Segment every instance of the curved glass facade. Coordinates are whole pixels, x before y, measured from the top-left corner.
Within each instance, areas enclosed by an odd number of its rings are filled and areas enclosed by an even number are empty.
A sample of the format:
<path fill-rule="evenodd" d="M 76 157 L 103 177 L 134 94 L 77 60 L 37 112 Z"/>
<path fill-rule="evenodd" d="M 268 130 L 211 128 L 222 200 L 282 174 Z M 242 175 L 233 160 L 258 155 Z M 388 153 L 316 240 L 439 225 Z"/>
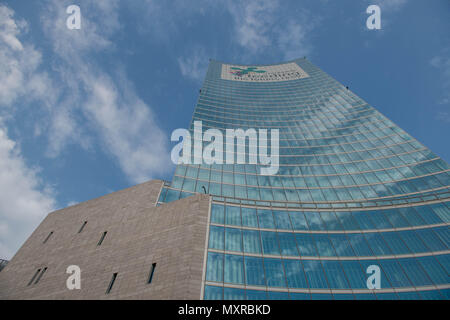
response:
<path fill-rule="evenodd" d="M 173 180 L 162 189 L 159 202 L 171 202 L 199 192 L 212 194 L 204 293 L 204 299 L 449 299 L 450 239 L 450 177 L 448 164 L 344 86 L 305 59 L 299 59 L 289 63 L 297 66 L 303 71 L 289 80 L 274 71 L 275 81 L 266 73 L 265 78 L 250 78 L 243 82 L 236 75 L 224 77 L 227 65 L 212 60 L 194 112 L 190 130 L 194 136 L 194 121 L 202 121 L 203 129 L 279 129 L 279 169 L 276 175 L 262 176 L 256 164 L 177 165 Z M 367 286 L 367 268 L 374 265 L 380 268 L 381 289 L 371 290 Z M 256 69 L 285 68 L 281 65 L 230 68 L 256 74 Z"/>

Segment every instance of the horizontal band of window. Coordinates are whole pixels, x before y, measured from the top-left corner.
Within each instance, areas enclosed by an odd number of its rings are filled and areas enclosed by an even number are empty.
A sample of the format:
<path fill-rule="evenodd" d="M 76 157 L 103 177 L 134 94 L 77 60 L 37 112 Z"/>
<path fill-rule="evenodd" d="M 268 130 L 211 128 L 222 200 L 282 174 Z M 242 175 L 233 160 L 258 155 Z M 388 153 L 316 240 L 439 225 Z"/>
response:
<path fill-rule="evenodd" d="M 298 110 L 293 109 L 293 111 L 279 113 L 283 111 L 278 110 L 278 112 L 274 111 L 252 112 L 243 112 L 240 108 L 233 112 L 235 110 L 230 108 L 214 105 L 210 105 L 203 103 L 198 103 L 195 108 L 195 111 L 201 113 L 205 110 L 208 115 L 214 114 L 222 118 L 228 116 L 227 119 L 234 119 L 244 121 L 261 121 L 262 117 L 267 121 L 278 122 L 290 122 L 307 121 L 305 120 L 313 121 L 317 119 L 328 119 L 324 117 L 319 117 L 319 113 L 317 112 L 311 115 L 297 112 Z M 361 113 L 365 113 L 369 112 L 378 115 L 379 113 L 371 107 L 365 107 L 367 108 L 352 112 L 343 112 L 339 110 L 333 110 L 334 113 L 332 117 L 337 120 L 341 118 L 347 118 Z M 320 115 L 330 112 L 330 108 L 320 110 Z M 276 120 L 271 120 L 270 117 L 276 118 Z"/>
<path fill-rule="evenodd" d="M 246 202 L 253 202 L 258 203 L 254 207 L 260 208 L 287 209 L 320 210 L 326 211 L 333 210 L 358 211 L 361 209 L 382 209 L 395 208 L 405 206 L 411 206 L 428 204 L 441 202 L 450 200 L 450 193 L 448 187 L 443 187 L 434 189 L 406 194 L 405 193 L 402 199 L 387 197 L 374 198 L 366 199 L 328 202 L 324 201 L 320 202 L 298 202 L 282 201 L 266 200 L 240 199 L 235 197 L 231 198 L 222 196 L 212 196 L 213 203 L 218 204 L 237 204 L 237 201 Z M 392 202 L 395 201 L 405 201 L 408 203 L 398 204 L 378 204 L 381 202 Z M 442 197 L 438 199 L 428 200 L 423 200 L 424 197 L 439 196 L 444 195 L 447 197 Z M 424 193 L 434 192 L 436 195 L 421 195 Z M 166 189 L 176 190 L 176 191 L 180 192 L 180 190 L 175 188 L 167 187 Z M 216 198 L 222 198 L 224 202 L 222 202 Z M 439 193 L 439 191 L 444 190 L 445 188 L 445 192 Z M 332 207 L 320 207 L 320 205 Z"/>
<path fill-rule="evenodd" d="M 189 179 L 191 180 L 218 184 L 223 185 L 246 187 L 263 189 L 286 190 L 308 190 L 339 189 L 343 189 L 363 187 L 381 185 L 406 181 L 414 180 L 431 176 L 439 175 L 440 174 L 450 172 L 450 169 L 445 170 L 429 174 L 418 176 L 413 177 L 400 180 L 392 180 L 386 181 L 370 184 L 341 186 L 319 187 L 294 188 L 290 187 L 261 186 L 249 185 L 244 185 L 234 184 L 223 182 L 217 182 L 209 180 L 208 181 L 200 179 Z M 183 178 L 185 176 L 180 176 Z M 190 190 L 185 190 L 188 191 Z"/>
<path fill-rule="evenodd" d="M 219 105 L 215 103 L 213 104 L 200 102 L 196 105 L 196 109 L 197 108 L 205 109 L 210 107 L 212 112 L 217 112 L 229 114 L 258 116 L 261 117 L 261 115 L 268 113 L 273 113 L 275 117 L 276 115 L 283 116 L 290 116 L 283 113 L 292 111 L 293 114 L 298 115 L 309 115 L 304 111 L 328 111 L 330 110 L 325 110 L 321 107 L 302 109 L 300 109 L 305 107 L 302 105 L 293 105 L 283 109 L 281 106 L 275 106 L 273 111 L 266 111 L 256 108 L 249 110 L 244 109 L 240 107 L 235 108 L 227 104 L 223 103 Z M 360 103 L 362 104 L 353 105 L 349 108 L 344 107 L 339 105 L 332 107 L 337 108 L 341 108 L 345 110 L 336 110 L 343 116 L 355 114 L 368 111 L 372 111 L 378 113 L 373 107 L 366 103 Z M 361 110 L 355 111 L 349 111 L 352 109 L 356 109 L 361 107 Z M 240 112 L 230 112 L 230 110 L 235 110 Z M 330 106 L 325 106 L 326 108 L 330 108 Z M 225 111 L 220 111 L 219 109 L 223 109 Z M 341 111 L 347 111 L 344 113 Z M 313 112 L 311 115 L 315 115 Z"/>
<path fill-rule="evenodd" d="M 295 149 L 304 149 L 321 148 L 325 148 L 337 146 L 350 145 L 359 143 L 363 143 L 381 140 L 392 137 L 399 137 L 403 141 L 410 141 L 414 139 L 410 138 L 407 140 L 401 137 L 401 135 L 397 133 L 393 133 L 388 135 L 363 140 L 345 141 L 345 142 L 327 145 L 302 146 L 279 146 L 280 151 L 284 149 L 290 150 Z M 234 143 L 236 139 L 233 139 L 233 144 L 228 144 L 225 139 L 223 143 L 224 146 L 232 145 L 235 146 L 242 146 L 246 147 L 247 143 L 243 144 Z M 270 142 L 270 137 L 266 140 L 257 138 L 259 137 L 256 134 L 257 140 L 251 139 L 246 139 L 246 141 L 254 141 L 258 142 L 265 141 Z M 194 136 L 194 141 L 197 141 Z M 199 139 L 198 139 L 198 141 L 204 141 Z M 300 139 L 296 141 L 301 141 Z"/>
<path fill-rule="evenodd" d="M 439 199 L 424 201 L 420 203 L 414 202 L 415 203 L 410 203 L 391 205 L 387 205 L 383 207 L 364 207 L 356 208 L 352 207 L 346 208 L 317 208 L 313 211 L 322 212 L 362 212 L 377 211 L 386 209 L 407 208 L 413 208 L 440 203 L 445 204 L 449 203 L 450 207 L 450 196 L 447 200 L 443 199 Z M 225 206 L 238 206 L 243 208 L 247 208 L 267 210 L 273 209 L 274 210 L 282 209 L 282 211 L 294 212 L 298 211 L 303 212 L 312 210 L 308 209 L 300 209 L 289 207 L 263 206 L 257 205 L 243 204 L 239 204 L 227 202 L 220 202 L 212 199 L 212 204 L 220 205 Z"/>
<path fill-rule="evenodd" d="M 202 90 L 209 90 L 219 92 L 230 92 L 234 95 L 239 95 L 240 92 L 248 93 L 247 96 L 258 97 L 258 92 L 267 93 L 268 88 L 272 92 L 278 92 L 276 89 L 279 88 L 280 96 L 284 96 L 290 92 L 297 93 L 304 93 L 304 96 L 319 99 L 329 92 L 345 94 L 346 97 L 354 97 L 359 98 L 352 92 L 345 89 L 344 86 L 334 79 L 322 75 L 318 75 L 315 77 L 310 77 L 306 79 L 309 83 L 305 83 L 305 81 L 290 81 L 281 83 L 277 82 L 266 82 L 256 83 L 246 82 L 224 81 L 221 79 L 212 79 L 206 78 L 203 85 Z M 311 89 L 321 90 L 321 92 L 311 97 Z M 314 95 L 317 92 L 313 92 Z"/>
<path fill-rule="evenodd" d="M 318 261 L 322 260 L 327 261 L 352 261 L 379 260 L 392 260 L 412 258 L 435 256 L 446 255 L 450 254 L 450 250 L 417 253 L 407 254 L 388 255 L 382 256 L 375 255 L 371 256 L 291 256 L 268 254 L 260 253 L 262 254 L 255 253 L 251 253 L 225 250 L 221 250 L 208 248 L 207 251 L 210 252 L 217 253 L 240 256 L 247 257 L 255 257 L 272 259 L 297 260 L 301 261 L 306 260 L 314 260 Z"/>
<path fill-rule="evenodd" d="M 394 147 L 411 143 L 417 142 L 416 140 L 412 139 L 411 140 L 407 140 L 400 143 L 390 144 L 392 145 L 386 145 L 378 147 L 360 150 L 356 150 L 349 152 L 328 153 L 322 154 L 314 154 L 306 155 L 308 154 L 298 155 L 279 155 L 279 158 L 308 158 L 315 157 L 330 156 L 344 154 L 350 154 L 364 152 L 379 150 L 385 150 Z M 415 147 L 410 147 L 413 148 Z"/>
<path fill-rule="evenodd" d="M 408 155 L 418 152 L 426 151 L 428 152 L 430 151 L 426 148 L 422 148 L 420 149 L 416 149 L 412 151 L 400 153 L 382 157 L 357 160 L 350 162 L 328 163 L 321 163 L 299 164 L 284 164 L 280 166 L 287 167 L 300 167 L 323 166 L 333 166 L 340 165 L 353 164 L 361 162 L 366 162 L 370 161 L 381 160 Z M 227 172 L 231 171 L 221 170 L 211 168 L 211 170 Z M 442 159 L 439 157 L 430 159 L 428 160 L 433 160 Z M 195 167 L 195 165 L 190 165 L 182 164 L 180 165 Z M 246 174 L 245 172 L 236 172 L 236 171 L 233 173 L 237 173 Z M 208 168 L 202 168 L 205 169 L 210 169 Z M 411 165 L 415 163 L 410 164 Z"/>
<path fill-rule="evenodd" d="M 450 223 L 445 222 L 438 224 L 425 225 L 406 227 L 391 228 L 381 229 L 370 229 L 348 230 L 297 230 L 277 229 L 265 228 L 242 226 L 215 223 L 211 222 L 210 224 L 211 226 L 222 227 L 226 228 L 247 230 L 260 231 L 274 232 L 278 233 L 299 234 L 365 234 L 376 233 L 393 232 L 397 232 L 413 230 L 419 230 L 442 227 L 450 226 Z M 294 209 L 288 212 L 296 212 Z M 376 210 L 370 210 L 373 211 L 378 211 Z"/>
<path fill-rule="evenodd" d="M 307 141 L 325 140 L 328 139 L 337 139 L 345 137 L 351 137 L 357 135 L 363 135 L 367 133 L 370 133 L 379 132 L 383 130 L 390 129 L 394 130 L 398 128 L 393 124 L 391 124 L 391 125 L 377 128 L 377 130 L 356 131 L 351 132 L 353 133 L 343 135 L 333 136 L 321 137 L 306 139 L 301 139 L 297 138 L 293 139 L 278 139 L 281 141 L 297 141 L 295 142 L 302 141 L 300 142 Z M 285 133 L 281 132 L 279 136 L 288 135 L 295 135 L 295 133 Z"/>
<path fill-rule="evenodd" d="M 386 126 L 396 126 L 390 121 L 386 121 L 386 119 L 381 119 L 377 117 L 370 121 L 359 123 L 361 124 L 346 127 L 332 128 L 327 128 L 327 131 L 319 130 L 310 130 L 305 132 L 308 133 L 318 133 L 322 135 L 325 133 L 331 133 L 335 131 L 345 131 L 358 128 L 363 127 L 367 128 L 368 125 L 372 125 L 374 126 L 379 123 L 383 124 Z M 204 121 L 203 127 L 207 129 L 224 129 L 229 128 L 231 123 L 221 122 L 217 121 L 213 121 L 206 119 L 201 119 L 193 117 L 192 121 L 189 126 L 190 130 L 193 130 L 193 121 Z M 286 128 L 291 130 L 297 128 L 302 130 L 303 134 L 306 128 L 310 127 L 313 128 L 318 126 L 312 125 L 310 126 L 305 126 L 301 127 L 297 126 L 273 127 L 275 129 Z M 209 124 L 204 125 L 209 122 L 213 122 L 222 124 L 227 125 L 222 127 L 207 125 Z M 331 135 L 329 136 L 322 136 L 316 138 L 318 139 L 325 138 L 330 138 L 335 137 Z M 240 129 L 254 128 L 249 126 L 240 126 Z M 262 129 L 270 129 L 270 127 L 263 126 L 265 127 Z M 295 139 L 281 139 L 284 140 L 297 140 Z M 377 129 L 385 127 L 378 126 Z M 285 134 L 282 130 L 282 135 Z"/>
<path fill-rule="evenodd" d="M 335 205 L 339 208 L 351 209 L 368 208 L 372 205 L 372 207 L 381 208 L 381 207 L 385 208 L 396 207 L 392 204 L 387 204 L 380 206 L 375 202 L 390 201 L 388 202 L 397 201 L 415 200 L 414 204 L 421 203 L 428 203 L 428 202 L 418 198 L 428 197 L 433 195 L 422 196 L 425 193 L 433 193 L 447 195 L 448 186 L 436 188 L 416 192 L 390 196 L 373 198 L 369 198 L 353 200 L 325 201 L 308 202 L 292 201 L 262 200 L 246 198 L 231 197 L 211 195 L 213 198 L 213 202 L 218 204 L 226 202 L 235 204 L 239 201 L 266 203 L 270 204 L 264 206 L 283 209 L 284 208 L 290 208 L 289 205 L 302 205 L 302 208 L 311 209 L 318 209 L 317 205 Z M 187 192 L 192 194 L 192 195 L 201 193 L 199 192 L 190 191 L 169 187 L 165 187 L 166 189 L 181 192 Z M 346 207 L 342 207 L 351 204 L 359 205 L 358 204 L 364 205 L 361 207 L 352 206 Z M 448 199 L 447 197 L 431 201 L 442 201 Z M 438 193 L 438 191 L 446 189 L 446 192 Z M 223 198 L 223 201 L 220 201 L 216 198 Z M 282 206 L 277 206 L 277 204 L 285 204 Z M 259 205 L 261 208 L 265 205 Z M 294 209 L 298 207 L 290 207 Z M 410 196 L 419 195 L 415 197 Z M 401 199 L 398 197 L 404 197 Z"/>
<path fill-rule="evenodd" d="M 268 129 L 272 128 L 276 129 L 289 128 L 296 127 L 304 129 L 317 127 L 317 124 L 298 126 L 300 125 L 284 125 L 270 126 L 263 124 L 264 128 Z M 386 119 L 381 120 L 379 114 L 374 115 L 370 115 L 344 121 L 347 122 L 360 122 L 363 120 L 372 118 L 375 120 L 382 121 Z M 194 110 L 194 120 L 200 121 L 217 123 L 224 124 L 228 125 L 228 126 L 232 124 L 238 126 L 238 123 L 234 124 L 231 122 L 226 122 L 215 120 L 209 119 L 205 119 L 195 116 L 196 112 Z M 346 129 L 351 128 L 356 126 L 347 126 L 349 127 L 331 128 L 325 127 L 328 132 L 333 131 Z M 372 123 L 377 121 L 368 121 L 363 123 Z M 321 130 L 317 130 L 317 132 L 321 132 Z M 245 126 L 240 125 L 244 128 Z M 255 125 L 251 124 L 253 128 L 253 126 Z M 313 130 L 310 131 L 314 132 Z M 260 121 L 263 122 L 265 121 Z"/>
<path fill-rule="evenodd" d="M 253 82 L 238 82 L 221 79 L 212 79 L 207 77 L 204 81 L 201 91 L 206 90 L 216 92 L 226 92 L 237 96 L 242 95 L 252 97 L 260 97 L 259 94 L 266 94 L 269 92 L 272 94 L 278 94 L 282 97 L 292 92 L 302 96 L 311 97 L 311 94 L 315 94 L 313 98 L 319 99 L 330 92 L 345 94 L 346 97 L 359 98 L 352 92 L 348 90 L 336 80 L 317 73 L 316 77 L 309 77 L 300 81 L 286 81 L 282 83 L 278 82 L 261 82 L 257 83 Z M 311 89 L 319 90 L 322 92 L 311 92 Z"/>
<path fill-rule="evenodd" d="M 311 88 L 316 88 L 322 91 L 331 90 L 346 92 L 347 90 L 336 80 L 318 72 L 316 74 L 304 79 L 290 81 L 276 82 L 237 82 L 219 78 L 215 79 L 212 79 L 208 77 L 205 78 L 203 88 L 208 88 L 211 90 L 217 88 L 222 91 L 233 90 L 233 93 L 242 92 L 255 92 L 259 91 L 263 92 L 267 92 L 267 88 L 274 92 L 278 87 L 281 94 L 286 94 L 292 87 L 292 91 L 298 92 L 300 89 L 306 95 L 310 92 Z"/>
<path fill-rule="evenodd" d="M 271 177 L 289 178 L 317 177 L 340 176 L 355 175 L 368 173 L 372 173 L 382 171 L 395 169 L 402 168 L 435 161 L 441 158 L 433 158 L 435 159 L 426 160 L 410 164 L 406 164 L 399 166 L 382 168 L 368 171 L 363 171 L 348 173 L 344 173 L 340 174 L 338 173 L 334 174 L 312 175 L 305 174 L 295 175 L 271 175 Z M 204 170 L 234 174 L 250 175 L 259 176 L 259 174 L 255 173 L 247 173 L 236 171 L 230 172 L 232 171 L 220 170 L 212 168 L 204 168 L 200 167 L 200 169 Z M 194 165 L 188 164 L 187 165 L 183 164 L 183 166 L 196 169 L 199 169 L 199 167 L 195 167 Z M 174 176 L 185 177 L 191 179 L 197 180 L 197 178 L 175 174 Z M 367 159 L 363 161 L 368 161 Z"/>
<path fill-rule="evenodd" d="M 211 195 L 213 204 L 222 205 L 228 204 L 235 205 L 239 205 L 243 207 L 254 208 L 292 211 L 299 210 L 309 211 L 312 210 L 320 212 L 337 211 L 355 211 L 378 210 L 395 208 L 410 207 L 446 202 L 450 199 L 450 191 L 445 192 L 425 195 L 421 192 L 417 192 L 408 194 L 403 199 L 378 198 L 374 200 L 359 201 L 353 200 L 349 201 L 327 202 L 298 202 L 261 200 L 232 198 Z M 163 188 L 166 190 L 181 191 L 178 189 L 172 188 L 166 183 Z M 422 200 L 427 197 L 440 197 L 440 199 Z M 162 205 L 166 203 L 160 201 L 159 197 L 156 205 Z M 389 203 L 384 203 L 380 204 L 380 202 L 404 202 L 395 204 Z M 447 187 L 436 189 L 439 191 L 447 188 Z M 420 193 L 420 196 L 410 197 Z M 191 195 L 201 194 L 197 192 Z M 447 197 L 441 197 L 443 194 Z"/>
<path fill-rule="evenodd" d="M 294 123 L 303 122 L 316 121 L 324 119 L 330 119 L 330 115 L 328 118 L 315 114 L 314 117 L 310 116 L 306 117 L 306 115 L 294 114 L 273 114 L 274 120 L 270 119 L 270 116 L 264 113 L 247 114 L 242 112 L 238 113 L 227 112 L 218 110 L 218 106 L 209 106 L 200 102 L 196 107 L 194 113 L 205 114 L 209 116 L 213 115 L 219 118 L 223 118 L 228 120 L 232 120 L 252 122 L 281 122 L 285 123 L 296 122 Z M 347 121 L 353 119 L 360 119 L 352 116 L 362 113 L 369 113 L 372 115 L 379 115 L 374 109 L 366 109 L 355 112 L 346 114 L 333 110 L 334 112 L 339 113 L 332 116 L 334 120 L 340 120 Z M 332 111 L 328 110 L 321 110 L 320 115 L 323 115 Z M 255 117 L 255 119 L 249 118 L 249 116 Z M 235 115 L 238 117 L 228 116 L 230 115 Z M 288 119 L 282 119 L 282 117 L 286 117 Z M 295 119 L 298 115 L 299 119 Z M 347 117 L 351 115 L 351 118 Z"/>
<path fill-rule="evenodd" d="M 218 287 L 229 288 L 242 289 L 262 291 L 280 292 L 299 293 L 322 294 L 350 294 L 348 293 L 359 294 L 387 293 L 406 292 L 431 291 L 440 289 L 450 289 L 450 284 L 444 285 L 435 285 L 412 287 L 385 288 L 372 290 L 368 289 L 311 289 L 307 288 L 303 289 L 297 288 L 285 288 L 275 287 L 247 285 L 230 284 L 222 282 L 204 281 L 205 285 Z"/>

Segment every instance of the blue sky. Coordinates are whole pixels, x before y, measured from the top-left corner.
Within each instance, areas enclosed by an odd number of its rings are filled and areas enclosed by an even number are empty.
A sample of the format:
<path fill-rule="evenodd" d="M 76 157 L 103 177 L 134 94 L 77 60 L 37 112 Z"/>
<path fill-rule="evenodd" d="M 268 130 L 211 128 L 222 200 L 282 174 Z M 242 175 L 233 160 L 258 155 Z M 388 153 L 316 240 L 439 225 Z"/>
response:
<path fill-rule="evenodd" d="M 186 128 L 189 124 L 209 58 L 241 64 L 270 64 L 306 56 L 315 64 L 344 84 L 448 162 L 450 158 L 449 138 L 450 132 L 450 0 L 417 1 L 411 0 L 328 0 L 249 0 L 245 1 L 207 0 L 172 1 L 142 0 L 125 1 L 111 0 L 0 0 L 0 258 L 10 258 L 49 211 L 110 193 L 153 178 L 170 180 L 174 169 L 169 160 L 171 132 L 177 128 Z M 381 6 L 382 30 L 366 29 L 366 9 L 371 3 Z M 66 26 L 66 8 L 73 3 L 81 7 L 82 30 L 69 30 Z"/>

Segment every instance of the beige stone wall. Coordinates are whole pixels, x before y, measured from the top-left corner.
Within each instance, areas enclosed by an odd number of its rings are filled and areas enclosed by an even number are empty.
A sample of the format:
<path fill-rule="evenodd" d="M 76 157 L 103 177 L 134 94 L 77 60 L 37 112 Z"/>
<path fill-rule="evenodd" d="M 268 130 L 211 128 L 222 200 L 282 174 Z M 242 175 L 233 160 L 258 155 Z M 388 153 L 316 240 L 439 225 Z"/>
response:
<path fill-rule="evenodd" d="M 197 195 L 157 207 L 154 206 L 163 181 L 154 180 L 61 210 L 49 214 L 20 249 L 0 275 L 0 299 L 200 299 L 209 203 L 209 195 Z M 81 290 L 68 290 L 66 286 L 67 275 L 66 268 L 70 265 L 78 265 L 81 269 Z M 27 285 L 37 268 L 49 268 L 37 284 Z M 118 275 L 110 295 L 105 293 L 112 276 L 116 271 Z M 152 283 L 147 283 L 152 263 L 157 263 Z M 101 246 L 96 246 L 104 230 L 108 232 Z M 55 232 L 44 245 L 43 241 L 51 231 Z M 87 223 L 82 232 L 77 233 L 85 220 Z"/>

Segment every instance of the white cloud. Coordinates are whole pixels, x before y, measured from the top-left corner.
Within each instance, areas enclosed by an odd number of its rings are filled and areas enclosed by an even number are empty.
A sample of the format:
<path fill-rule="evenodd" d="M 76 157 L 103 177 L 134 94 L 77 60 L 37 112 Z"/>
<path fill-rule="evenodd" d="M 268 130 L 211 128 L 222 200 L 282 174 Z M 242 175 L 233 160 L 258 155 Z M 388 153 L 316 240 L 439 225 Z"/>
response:
<path fill-rule="evenodd" d="M 15 142 L 8 137 L 6 129 L 1 126 L 0 129 L 0 232 L 0 258 L 10 259 L 24 241 L 37 226 L 46 214 L 55 209 L 55 201 L 53 196 L 48 187 L 42 184 L 38 175 L 38 171 L 34 169 L 29 168 L 21 155 L 20 149 Z"/>
<path fill-rule="evenodd" d="M 268 53 L 272 55 L 283 55 L 285 60 L 289 60 L 307 55 L 311 52 L 312 48 L 308 38 L 308 34 L 314 27 L 316 23 L 304 10 L 292 12 L 286 12 L 286 8 L 278 1 L 270 0 L 251 0 L 249 1 L 230 1 L 226 2 L 229 11 L 233 18 L 235 34 L 234 39 L 242 48 L 246 49 L 247 55 L 255 55 Z"/>
<path fill-rule="evenodd" d="M 230 1 L 228 7 L 234 19 L 237 39 L 240 45 L 254 52 L 258 51 L 262 48 L 266 47 L 271 44 L 270 32 L 274 23 L 274 11 L 278 8 L 279 4 L 278 1 L 268 0 L 253 0 L 251 1 L 240 2 Z"/>
<path fill-rule="evenodd" d="M 407 0 L 372 0 L 371 4 L 375 4 L 379 5 L 382 10 L 392 11 L 396 11 L 400 9 L 406 4 Z"/>
<path fill-rule="evenodd" d="M 91 62 L 91 54 L 114 48 L 110 39 L 120 28 L 117 11 L 118 1 L 95 0 L 82 2 L 82 32 L 68 30 L 65 26 L 67 1 L 50 0 L 42 18 L 45 33 L 53 45 L 52 67 L 44 71 L 43 56 L 36 47 L 20 40 L 27 30 L 27 22 L 16 19 L 14 11 L 0 4 L 0 121 L 0 157 L 0 258 L 10 258 L 47 213 L 57 208 L 54 195 L 48 185 L 41 181 L 39 169 L 28 166 L 17 143 L 7 136 L 6 122 L 13 119 L 18 108 L 25 108 L 32 99 L 46 117 L 36 120 L 41 124 L 34 129 L 37 135 L 49 134 L 48 155 L 55 157 L 69 142 L 76 142 L 85 147 L 92 143 L 82 128 L 88 127 L 98 135 L 97 143 L 115 158 L 127 177 L 134 182 L 141 182 L 163 173 L 170 166 L 167 145 L 168 138 L 159 127 L 151 108 L 139 98 L 124 72 L 112 75 Z"/>
<path fill-rule="evenodd" d="M 54 52 L 58 57 L 56 70 L 61 80 L 62 85 L 66 88 L 64 104 L 54 114 L 51 129 L 50 148 L 49 153 L 57 156 L 59 151 L 72 139 L 80 143 L 86 142 L 85 133 L 78 131 L 82 124 L 78 118 L 82 118 L 90 129 L 98 134 L 102 148 L 113 156 L 128 178 L 135 184 L 164 174 L 170 166 L 169 160 L 168 137 L 159 126 L 157 119 L 150 106 L 139 98 L 125 73 L 115 70 L 114 74 L 90 62 L 91 55 L 98 52 L 103 53 L 106 49 L 114 51 L 114 46 L 110 38 L 121 29 L 118 17 L 118 1 L 83 1 L 80 6 L 82 14 L 82 30 L 68 30 L 64 22 L 67 17 L 64 9 L 66 4 L 56 0 L 52 0 L 42 18 L 45 33 L 53 43 Z M 94 142 L 87 142 L 88 146 Z"/>
<path fill-rule="evenodd" d="M 441 106 L 446 107 L 447 110 L 439 110 L 436 116 L 437 119 L 446 123 L 450 123 L 450 112 L 448 108 L 450 105 L 450 59 L 449 55 L 450 49 L 448 48 L 442 50 L 441 54 L 434 57 L 429 62 L 431 66 L 439 70 L 440 74 L 442 78 L 442 87 L 444 92 L 442 96 L 438 102 Z"/>
<path fill-rule="evenodd" d="M 22 157 L 20 148 L 13 140 L 8 137 L 4 122 L 0 117 L 0 254 L 0 258 L 10 259 L 24 241 L 47 213 L 54 210 L 55 206 L 54 198 L 48 187 L 40 181 L 38 170 L 30 168 Z M 26 31 L 27 26 L 25 22 L 14 20 L 14 11 L 0 4 L 0 110 L 3 117 L 7 119 L 13 116 L 18 107 L 16 103 L 20 97 L 24 101 L 39 100 L 45 105 L 50 104 L 55 98 L 55 93 L 52 89 L 52 84 L 47 74 L 38 70 L 41 63 L 41 54 L 31 45 L 22 43 L 19 39 L 20 34 Z"/>
<path fill-rule="evenodd" d="M 178 62 L 182 75 L 188 78 L 192 79 L 196 81 L 201 81 L 205 77 L 208 64 L 208 56 L 207 56 L 204 48 L 200 47 L 195 47 L 188 55 L 178 58 Z"/>
<path fill-rule="evenodd" d="M 27 28 L 26 22 L 22 20 L 18 21 L 14 20 L 14 11 L 3 5 L 0 5 L 0 106 L 3 110 L 3 117 L 8 116 L 15 110 L 10 110 L 18 98 L 24 97 L 28 101 L 38 99 L 47 104 L 51 103 L 55 100 L 56 91 L 49 89 L 53 86 L 46 72 L 40 72 L 39 68 L 42 58 L 41 54 L 32 45 L 24 44 L 19 40 L 18 36 L 22 33 L 26 32 Z"/>

